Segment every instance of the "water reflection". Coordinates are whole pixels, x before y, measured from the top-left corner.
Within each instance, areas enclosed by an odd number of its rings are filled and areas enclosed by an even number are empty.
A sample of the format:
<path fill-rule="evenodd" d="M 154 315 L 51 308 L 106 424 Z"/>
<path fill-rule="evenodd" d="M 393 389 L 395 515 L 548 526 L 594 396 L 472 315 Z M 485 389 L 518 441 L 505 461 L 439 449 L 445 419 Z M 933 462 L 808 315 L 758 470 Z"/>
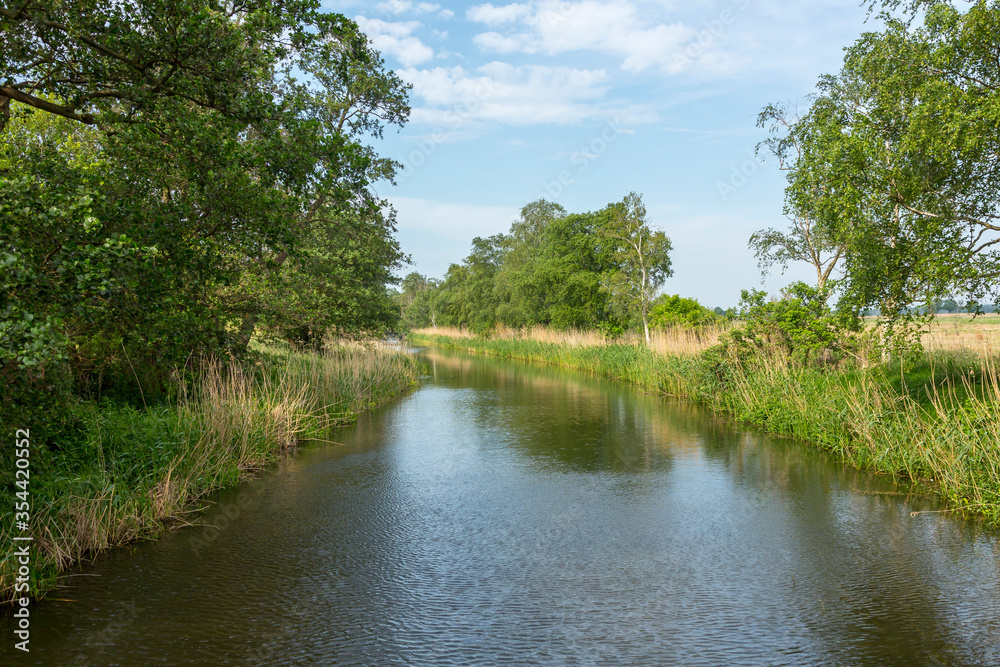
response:
<path fill-rule="evenodd" d="M 247 487 L 219 495 L 203 526 L 174 531 L 166 539 L 110 554 L 85 572 L 90 574 L 33 613 L 33 651 L 29 658 L 2 653 L 4 664 L 257 664 L 262 665 L 411 664 L 1000 664 L 1000 554 L 997 533 L 945 514 L 910 515 L 915 510 L 936 508 L 886 479 L 858 473 L 802 445 L 738 429 L 689 405 L 638 394 L 617 384 L 555 369 L 434 352 L 426 386 L 395 405 L 365 416 L 339 439 L 345 444 L 307 447 Z"/>

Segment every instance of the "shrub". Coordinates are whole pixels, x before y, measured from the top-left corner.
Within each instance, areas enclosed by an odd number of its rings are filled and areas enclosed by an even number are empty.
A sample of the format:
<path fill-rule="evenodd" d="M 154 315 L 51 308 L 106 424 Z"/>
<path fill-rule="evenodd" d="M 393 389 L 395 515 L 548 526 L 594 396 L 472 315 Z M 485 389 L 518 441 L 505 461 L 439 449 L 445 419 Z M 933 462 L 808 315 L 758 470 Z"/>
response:
<path fill-rule="evenodd" d="M 831 309 L 828 302 L 832 287 L 817 288 L 802 282 L 796 282 L 784 289 L 778 299 L 768 301 L 765 292 L 759 290 L 741 291 L 741 315 L 746 325 L 741 329 L 735 329 L 728 336 L 725 344 L 733 348 L 739 359 L 762 352 L 783 354 L 794 360 L 807 364 L 837 361 L 848 353 L 855 351 L 858 345 L 861 322 L 856 313 Z"/>
<path fill-rule="evenodd" d="M 663 329 L 676 326 L 698 327 L 717 323 L 722 319 L 695 299 L 684 298 L 677 295 L 661 295 L 651 305 L 649 318 L 651 327 Z"/>

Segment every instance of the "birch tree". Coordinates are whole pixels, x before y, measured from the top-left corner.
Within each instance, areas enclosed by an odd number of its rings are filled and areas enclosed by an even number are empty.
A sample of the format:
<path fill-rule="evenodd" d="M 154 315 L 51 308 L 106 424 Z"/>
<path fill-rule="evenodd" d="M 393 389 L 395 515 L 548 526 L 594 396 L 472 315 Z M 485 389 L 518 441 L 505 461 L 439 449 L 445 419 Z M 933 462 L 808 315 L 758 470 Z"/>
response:
<path fill-rule="evenodd" d="M 649 344 L 649 310 L 651 302 L 666 279 L 672 275 L 670 252 L 672 248 L 669 238 L 664 233 L 650 226 L 641 195 L 631 191 L 621 202 L 608 207 L 603 235 L 614 245 L 615 269 L 605 274 L 604 288 L 615 303 L 624 311 L 641 316 L 646 343 Z"/>

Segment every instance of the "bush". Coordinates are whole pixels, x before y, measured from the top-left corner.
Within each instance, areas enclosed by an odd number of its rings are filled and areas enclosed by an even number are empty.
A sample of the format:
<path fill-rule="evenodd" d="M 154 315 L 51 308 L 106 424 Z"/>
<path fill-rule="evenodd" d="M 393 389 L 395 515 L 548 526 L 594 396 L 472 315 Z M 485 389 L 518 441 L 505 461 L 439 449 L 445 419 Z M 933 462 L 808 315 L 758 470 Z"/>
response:
<path fill-rule="evenodd" d="M 763 352 L 783 354 L 794 360 L 806 364 L 818 364 L 838 361 L 850 352 L 854 352 L 858 346 L 861 321 L 856 313 L 831 309 L 828 304 L 832 287 L 817 288 L 798 281 L 784 289 L 778 299 L 767 301 L 766 293 L 759 290 L 741 291 L 741 315 L 746 325 L 729 333 L 725 342 L 740 359 Z"/>
<path fill-rule="evenodd" d="M 660 295 L 651 305 L 649 316 L 650 326 L 662 329 L 677 326 L 698 327 L 717 323 L 723 319 L 694 299 L 683 298 L 678 295 Z"/>

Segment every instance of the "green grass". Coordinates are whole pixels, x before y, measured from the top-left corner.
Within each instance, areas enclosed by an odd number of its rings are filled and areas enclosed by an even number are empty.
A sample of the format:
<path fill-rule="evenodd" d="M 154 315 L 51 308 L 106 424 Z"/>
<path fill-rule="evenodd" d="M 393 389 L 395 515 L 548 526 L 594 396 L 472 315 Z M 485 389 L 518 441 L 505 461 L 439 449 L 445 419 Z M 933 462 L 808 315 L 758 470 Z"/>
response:
<path fill-rule="evenodd" d="M 392 398 L 416 383 L 418 367 L 412 355 L 343 345 L 319 354 L 302 354 L 275 348 L 259 348 L 259 362 L 243 365 L 206 363 L 197 378 L 179 386 L 175 403 L 142 409 L 110 402 L 79 404 L 87 432 L 82 444 L 64 449 L 42 446 L 31 449 L 30 487 L 32 503 L 30 533 L 34 538 L 29 596 L 38 597 L 52 588 L 66 569 L 98 551 L 139 539 L 157 537 L 168 522 L 188 516 L 197 500 L 212 490 L 234 485 L 277 459 L 287 449 L 304 439 L 324 439 L 330 429 L 352 421 L 355 414 Z M 16 564 L 9 548 L 0 564 L 0 602 L 10 602 L 14 596 Z M 6 471 L 0 501 L 8 508 L 15 502 L 13 470 Z M 8 511 L 0 528 L 0 542 L 11 544 L 14 518 Z"/>

